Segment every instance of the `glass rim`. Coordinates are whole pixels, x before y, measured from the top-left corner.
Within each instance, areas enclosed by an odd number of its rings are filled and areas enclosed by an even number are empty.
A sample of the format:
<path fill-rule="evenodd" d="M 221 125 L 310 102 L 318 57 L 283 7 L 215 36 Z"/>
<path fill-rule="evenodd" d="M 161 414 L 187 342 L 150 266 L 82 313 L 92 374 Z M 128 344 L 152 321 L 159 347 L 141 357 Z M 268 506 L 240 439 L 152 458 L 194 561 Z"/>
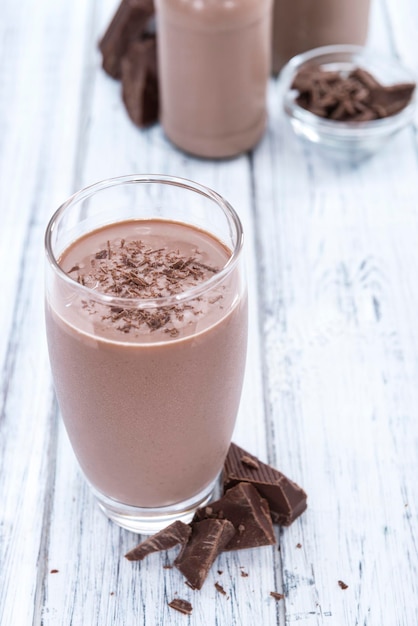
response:
<path fill-rule="evenodd" d="M 48 264 L 58 278 L 87 296 L 108 306 L 116 305 L 128 308 L 152 309 L 177 305 L 182 302 L 198 297 L 224 280 L 236 266 L 243 247 L 244 235 L 241 221 L 236 211 L 229 202 L 218 193 L 206 186 L 186 178 L 168 175 L 152 174 L 132 174 L 104 179 L 82 188 L 73 194 L 57 208 L 51 217 L 46 227 L 44 239 L 44 247 Z M 69 207 L 73 206 L 92 196 L 97 192 L 113 187 L 135 183 L 144 184 L 158 183 L 175 187 L 180 187 L 200 194 L 216 203 L 223 211 L 228 221 L 230 227 L 234 227 L 236 234 L 236 242 L 226 263 L 218 272 L 198 285 L 177 294 L 152 298 L 122 297 L 104 293 L 81 284 L 64 271 L 59 264 L 53 249 L 52 238 L 60 220 Z"/>

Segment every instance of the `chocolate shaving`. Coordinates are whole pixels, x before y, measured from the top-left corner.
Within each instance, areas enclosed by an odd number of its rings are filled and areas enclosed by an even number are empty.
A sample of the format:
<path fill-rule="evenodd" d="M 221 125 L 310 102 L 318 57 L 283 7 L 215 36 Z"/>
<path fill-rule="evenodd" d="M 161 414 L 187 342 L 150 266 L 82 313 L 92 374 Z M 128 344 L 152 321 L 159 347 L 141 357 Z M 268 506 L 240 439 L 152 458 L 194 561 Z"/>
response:
<path fill-rule="evenodd" d="M 201 589 L 211 567 L 216 558 L 224 549 L 235 533 L 235 529 L 232 523 L 227 520 L 211 519 L 207 519 L 192 524 L 192 534 L 187 544 L 184 545 L 180 553 L 175 560 L 174 564 L 181 572 L 185 577 L 190 585 L 195 589 Z"/>
<path fill-rule="evenodd" d="M 159 551 L 167 550 L 179 544 L 185 544 L 188 540 L 191 534 L 191 527 L 178 520 L 154 535 L 147 538 L 137 546 L 124 555 L 128 560 L 133 561 L 141 560 L 150 554 Z"/>
<path fill-rule="evenodd" d="M 223 476 L 224 487 L 225 491 L 243 481 L 250 483 L 255 487 L 261 496 L 267 500 L 273 521 L 285 526 L 289 525 L 307 509 L 307 496 L 303 489 L 276 469 L 264 463 L 232 442 L 224 465 Z M 242 461 L 242 456 L 247 456 L 255 460 L 260 465 L 257 470 L 247 467 Z"/>
<path fill-rule="evenodd" d="M 384 118 L 398 113 L 408 105 L 416 87 L 416 83 L 403 83 L 386 86 L 381 84 L 376 78 L 365 69 L 357 67 L 349 72 L 328 71 L 317 65 L 312 65 L 301 70 L 295 75 L 291 87 L 299 92 L 296 98 L 296 103 L 300 106 L 321 117 L 337 121 L 354 121 L 358 122 Z"/>
<path fill-rule="evenodd" d="M 186 600 L 178 598 L 176 598 L 167 604 L 169 605 L 170 607 L 182 613 L 187 615 L 191 615 L 192 613 L 193 608 L 191 604 L 191 603 Z"/>
<path fill-rule="evenodd" d="M 339 585 L 341 589 L 346 590 L 348 587 L 348 585 L 341 580 L 338 581 L 338 585 Z"/>

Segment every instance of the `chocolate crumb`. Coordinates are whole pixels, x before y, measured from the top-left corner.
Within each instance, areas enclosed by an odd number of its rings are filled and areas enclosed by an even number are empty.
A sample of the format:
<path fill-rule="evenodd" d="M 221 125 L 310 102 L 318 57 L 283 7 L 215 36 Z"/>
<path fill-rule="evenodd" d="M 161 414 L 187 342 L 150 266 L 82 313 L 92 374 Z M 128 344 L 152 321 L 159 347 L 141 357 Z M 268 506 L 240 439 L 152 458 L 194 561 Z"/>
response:
<path fill-rule="evenodd" d="M 223 574 L 223 570 L 217 570 L 218 575 L 222 575 Z"/>
<path fill-rule="evenodd" d="M 182 613 L 187 615 L 191 615 L 192 613 L 193 608 L 191 604 L 191 603 L 186 600 L 178 598 L 174 598 L 171 602 L 168 603 L 168 606 Z"/>
<path fill-rule="evenodd" d="M 300 549 L 301 547 L 302 549 L 302 544 L 301 543 L 297 543 L 296 546 L 296 548 Z"/>
<path fill-rule="evenodd" d="M 340 587 L 340 588 L 344 590 L 348 588 L 348 585 L 341 580 L 340 581 L 339 579 L 338 584 Z"/>
<path fill-rule="evenodd" d="M 59 570 L 57 569 L 53 569 L 49 571 L 51 572 L 49 573 L 54 574 L 59 572 Z"/>
<path fill-rule="evenodd" d="M 274 598 L 275 600 L 279 601 L 283 599 L 285 597 L 284 594 L 273 591 L 271 591 L 270 594 L 270 596 Z"/>
<path fill-rule="evenodd" d="M 245 571 L 241 570 L 241 577 L 247 577 L 250 575 Z"/>
<path fill-rule="evenodd" d="M 227 595 L 226 591 L 225 590 L 221 584 L 217 582 L 215 582 L 215 585 L 214 585 L 217 591 L 223 595 Z"/>

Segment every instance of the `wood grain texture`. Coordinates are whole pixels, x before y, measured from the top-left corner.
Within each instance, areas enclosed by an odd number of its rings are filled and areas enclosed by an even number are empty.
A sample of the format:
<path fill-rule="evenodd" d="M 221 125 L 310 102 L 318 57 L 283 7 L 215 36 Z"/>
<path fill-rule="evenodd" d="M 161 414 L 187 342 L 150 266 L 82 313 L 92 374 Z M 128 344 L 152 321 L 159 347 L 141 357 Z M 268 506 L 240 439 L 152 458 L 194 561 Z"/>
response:
<path fill-rule="evenodd" d="M 97 43 L 115 9 L 117 0 L 76 0 L 62 4 L 47 0 L 3 1 L 0 22 L 0 260 L 1 267 L 0 348 L 0 626 L 132 625 L 251 626 L 255 625 L 410 626 L 418 623 L 418 325 L 418 285 L 418 158 L 417 125 L 407 128 L 373 159 L 358 166 L 342 166 L 324 160 L 292 135 L 281 110 L 280 78 L 269 85 L 269 123 L 265 137 L 253 153 L 226 161 L 214 162 L 190 158 L 170 145 L 159 126 L 141 132 L 132 125 L 121 103 L 120 85 L 101 71 Z M 244 391 L 233 440 L 295 479 L 309 494 L 309 510 L 289 528 L 277 530 L 278 546 L 221 555 L 200 592 L 192 592 L 176 569 L 164 568 L 175 559 L 176 549 L 134 564 L 122 557 L 139 538 L 113 525 L 99 513 L 78 469 L 54 400 L 43 326 L 43 232 L 53 210 L 76 189 L 102 178 L 134 172 L 180 175 L 213 187 L 237 207 L 246 233 L 246 262 L 250 299 L 249 351 Z M 418 72 L 418 9 L 414 0 L 374 0 L 369 45 L 398 58 Z M 167 606 L 177 595 L 193 603 L 193 614 L 188 618 Z M 271 590 L 285 594 L 282 601 L 270 597 Z M 227 591 L 225 596 L 214 587 L 217 581 Z"/>

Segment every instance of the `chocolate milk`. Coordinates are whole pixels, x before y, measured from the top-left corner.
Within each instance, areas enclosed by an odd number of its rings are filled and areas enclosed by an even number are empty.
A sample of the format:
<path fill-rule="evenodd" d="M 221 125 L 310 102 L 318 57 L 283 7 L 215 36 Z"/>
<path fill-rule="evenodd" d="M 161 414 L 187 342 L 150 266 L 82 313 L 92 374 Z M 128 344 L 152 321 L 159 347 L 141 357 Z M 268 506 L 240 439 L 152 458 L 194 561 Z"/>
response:
<path fill-rule="evenodd" d="M 191 300 L 145 311 L 106 305 L 85 293 L 78 297 L 66 297 L 65 287 L 56 286 L 49 295 L 46 313 L 49 350 L 59 404 L 71 442 L 85 475 L 96 490 L 120 502 L 138 507 L 161 507 L 190 498 L 210 484 L 220 471 L 229 445 L 239 404 L 245 362 L 247 327 L 246 299 L 240 284 L 238 269 L 234 270 L 225 279 Z M 184 224 L 162 220 L 132 220 L 93 231 L 75 242 L 60 256 L 60 266 L 81 285 L 114 296 L 146 299 L 173 296 L 215 277 L 230 257 L 230 251 L 211 235 Z"/>
<path fill-rule="evenodd" d="M 273 13 L 273 73 L 278 73 L 285 63 L 295 55 L 320 46 L 335 44 L 349 44 L 364 45 L 367 37 L 370 4 L 370 0 L 274 0 Z"/>
<path fill-rule="evenodd" d="M 259 140 L 264 132 L 266 121 L 266 91 L 271 62 L 271 0 L 242 0 L 236 3 L 225 0 L 157 0 L 158 30 L 158 53 L 162 107 L 162 125 L 167 136 L 180 148 L 195 155 L 205 157 L 229 157 L 251 149 Z"/>

